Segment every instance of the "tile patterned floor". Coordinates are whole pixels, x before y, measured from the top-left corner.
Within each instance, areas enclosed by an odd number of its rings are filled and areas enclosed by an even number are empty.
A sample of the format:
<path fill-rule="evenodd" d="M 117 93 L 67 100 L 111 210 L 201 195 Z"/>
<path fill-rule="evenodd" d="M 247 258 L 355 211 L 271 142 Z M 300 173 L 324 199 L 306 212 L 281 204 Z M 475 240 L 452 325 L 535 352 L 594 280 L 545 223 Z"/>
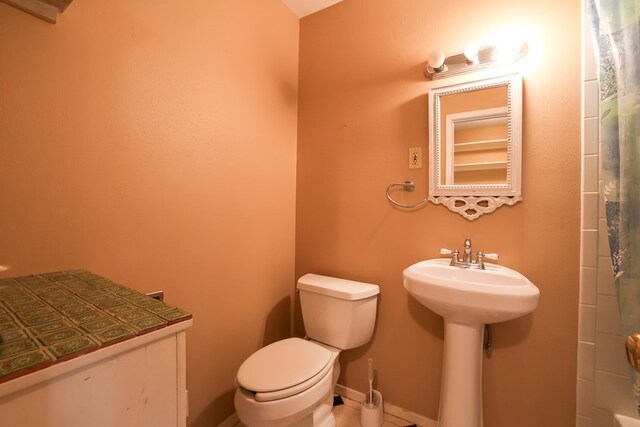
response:
<path fill-rule="evenodd" d="M 333 413 L 336 420 L 336 427 L 360 427 L 360 403 L 341 397 L 344 403 L 335 405 L 334 404 Z M 385 421 L 381 427 L 396 427 L 415 426 L 408 422 L 399 418 L 386 414 L 385 415 Z M 234 427 L 245 427 L 241 422 Z"/>
<path fill-rule="evenodd" d="M 99 349 L 191 318 L 191 314 L 84 270 L 75 270 L 20 277 L 0 280 L 0 383 L 47 367 L 55 363 L 70 359 Z"/>

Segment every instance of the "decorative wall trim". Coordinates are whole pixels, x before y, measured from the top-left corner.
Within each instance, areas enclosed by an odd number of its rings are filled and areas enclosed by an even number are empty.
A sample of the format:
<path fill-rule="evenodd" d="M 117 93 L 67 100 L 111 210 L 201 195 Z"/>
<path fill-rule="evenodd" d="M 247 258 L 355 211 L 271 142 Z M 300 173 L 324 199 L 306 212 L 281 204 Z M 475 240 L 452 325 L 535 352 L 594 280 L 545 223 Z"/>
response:
<path fill-rule="evenodd" d="M 441 204 L 445 206 L 450 210 L 458 213 L 469 220 L 474 220 L 484 214 L 493 212 L 501 206 L 506 205 L 511 206 L 522 200 L 522 196 L 507 197 L 509 196 L 453 196 L 449 197 L 445 196 L 430 196 L 428 200 L 435 204 Z"/>

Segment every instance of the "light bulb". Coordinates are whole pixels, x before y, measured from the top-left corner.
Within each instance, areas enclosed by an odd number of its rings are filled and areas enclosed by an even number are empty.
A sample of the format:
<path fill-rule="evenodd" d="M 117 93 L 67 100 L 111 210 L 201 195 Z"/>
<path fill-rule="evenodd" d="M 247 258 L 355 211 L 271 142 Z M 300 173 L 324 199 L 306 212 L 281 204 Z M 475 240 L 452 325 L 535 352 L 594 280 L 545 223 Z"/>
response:
<path fill-rule="evenodd" d="M 428 65 L 435 71 L 433 72 L 438 72 L 443 71 L 444 68 L 445 56 L 444 52 L 438 49 L 431 52 L 428 56 Z"/>
<path fill-rule="evenodd" d="M 467 45 L 464 50 L 464 55 L 468 64 L 477 64 L 478 62 L 478 56 L 479 48 L 477 44 L 473 43 L 468 45 Z"/>
<path fill-rule="evenodd" d="M 497 48 L 500 60 L 505 61 L 513 61 L 521 58 L 524 54 L 526 50 L 526 44 L 524 41 L 515 39 L 507 39 L 509 38 L 501 40 L 502 41 L 497 44 Z"/>

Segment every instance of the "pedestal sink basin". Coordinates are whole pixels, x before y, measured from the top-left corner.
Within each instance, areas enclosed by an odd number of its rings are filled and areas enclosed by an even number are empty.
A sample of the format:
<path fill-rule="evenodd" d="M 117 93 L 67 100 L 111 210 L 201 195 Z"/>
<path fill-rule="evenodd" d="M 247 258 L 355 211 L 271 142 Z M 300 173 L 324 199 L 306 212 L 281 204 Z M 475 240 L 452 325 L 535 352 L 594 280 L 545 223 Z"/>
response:
<path fill-rule="evenodd" d="M 539 296 L 539 289 L 523 275 L 511 269 L 486 262 L 483 269 L 462 268 L 450 265 L 451 260 L 441 258 L 418 262 L 404 270 L 404 287 L 411 295 L 426 307 L 443 317 L 445 326 L 443 372 L 438 427 L 482 427 L 482 354 L 484 325 L 515 319 L 531 312 L 536 308 Z"/>
<path fill-rule="evenodd" d="M 450 259 L 441 258 L 418 262 L 404 270 L 404 287 L 411 295 L 428 308 L 446 319 L 462 323 L 496 323 L 520 317 L 533 311 L 537 306 L 539 291 L 525 276 L 509 268 L 485 262 L 485 269 L 470 269 L 450 266 Z"/>

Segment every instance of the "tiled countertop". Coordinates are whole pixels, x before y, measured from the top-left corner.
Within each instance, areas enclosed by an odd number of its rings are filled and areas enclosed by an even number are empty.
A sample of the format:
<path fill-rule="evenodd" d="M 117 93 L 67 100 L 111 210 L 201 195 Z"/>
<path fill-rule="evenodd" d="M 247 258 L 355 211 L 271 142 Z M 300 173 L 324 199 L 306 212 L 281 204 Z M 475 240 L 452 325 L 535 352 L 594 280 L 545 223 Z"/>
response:
<path fill-rule="evenodd" d="M 171 306 L 85 270 L 73 270 L 5 279 L 0 279 L 0 383 L 102 348 L 192 318 L 191 314 L 178 308 Z"/>

